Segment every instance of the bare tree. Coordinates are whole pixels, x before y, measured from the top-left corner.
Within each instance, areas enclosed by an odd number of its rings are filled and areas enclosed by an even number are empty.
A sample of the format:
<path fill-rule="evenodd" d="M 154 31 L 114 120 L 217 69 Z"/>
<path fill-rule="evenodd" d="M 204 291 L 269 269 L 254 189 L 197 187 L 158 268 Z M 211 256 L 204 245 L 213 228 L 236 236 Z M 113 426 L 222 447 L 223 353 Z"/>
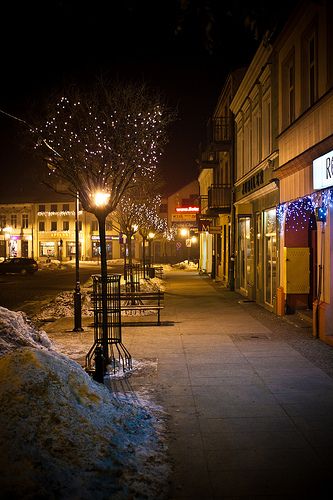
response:
<path fill-rule="evenodd" d="M 145 84 L 123 84 L 119 82 L 110 86 L 100 79 L 91 91 L 82 91 L 76 88 L 70 90 L 67 94 L 49 103 L 46 116 L 31 131 L 39 137 L 36 147 L 37 151 L 46 159 L 50 167 L 47 183 L 54 188 L 56 180 L 64 182 L 74 197 L 78 194 L 84 210 L 94 214 L 99 221 L 102 269 L 106 271 L 105 220 L 107 215 L 114 211 L 125 193 L 131 186 L 136 175 L 151 177 L 167 139 L 166 130 L 172 116 L 159 96 L 148 89 Z"/>
<path fill-rule="evenodd" d="M 117 82 L 110 85 L 101 79 L 89 91 L 72 88 L 56 98 L 49 101 L 46 112 L 39 121 L 37 126 L 31 127 L 30 132 L 37 138 L 36 150 L 47 162 L 50 168 L 47 181 L 48 185 L 56 189 L 56 182 L 61 181 L 73 196 L 79 196 L 83 208 L 96 216 L 99 226 L 101 261 L 103 344 L 103 353 L 106 364 L 108 359 L 107 304 L 106 300 L 107 282 L 107 271 L 105 225 L 107 215 L 114 212 L 124 195 L 134 183 L 136 176 L 151 178 L 167 140 L 166 128 L 173 118 L 173 114 L 162 101 L 161 97 L 152 91 L 143 83 L 138 84 Z"/>

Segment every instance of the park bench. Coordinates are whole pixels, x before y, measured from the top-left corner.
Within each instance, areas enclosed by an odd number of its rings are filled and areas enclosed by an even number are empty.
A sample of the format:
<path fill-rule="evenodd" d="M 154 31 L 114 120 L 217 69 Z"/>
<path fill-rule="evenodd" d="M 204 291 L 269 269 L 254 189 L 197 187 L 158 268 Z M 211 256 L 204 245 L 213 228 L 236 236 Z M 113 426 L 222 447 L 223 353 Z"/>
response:
<path fill-rule="evenodd" d="M 159 290 L 153 291 L 120 291 L 121 311 L 153 311 L 157 313 L 157 324 L 160 325 L 161 324 L 160 317 L 160 313 L 164 306 L 164 292 Z"/>

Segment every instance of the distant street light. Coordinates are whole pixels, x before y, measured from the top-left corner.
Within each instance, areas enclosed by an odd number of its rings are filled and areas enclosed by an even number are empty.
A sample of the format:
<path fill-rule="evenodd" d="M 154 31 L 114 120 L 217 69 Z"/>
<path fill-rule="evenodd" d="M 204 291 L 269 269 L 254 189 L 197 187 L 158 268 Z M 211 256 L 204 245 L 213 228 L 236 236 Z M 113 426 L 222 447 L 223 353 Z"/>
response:
<path fill-rule="evenodd" d="M 148 243 L 149 261 L 149 265 L 151 268 L 152 260 L 152 248 L 151 250 L 152 243 L 153 238 L 154 240 L 155 234 L 154 232 L 153 232 L 149 232 L 148 235 Z"/>
<path fill-rule="evenodd" d="M 80 279 L 79 264 L 80 256 L 79 233 L 79 194 L 78 191 L 76 195 L 75 206 L 75 270 L 76 282 L 74 296 L 74 326 L 73 331 L 83 331 L 82 324 L 82 306 L 80 286 Z"/>

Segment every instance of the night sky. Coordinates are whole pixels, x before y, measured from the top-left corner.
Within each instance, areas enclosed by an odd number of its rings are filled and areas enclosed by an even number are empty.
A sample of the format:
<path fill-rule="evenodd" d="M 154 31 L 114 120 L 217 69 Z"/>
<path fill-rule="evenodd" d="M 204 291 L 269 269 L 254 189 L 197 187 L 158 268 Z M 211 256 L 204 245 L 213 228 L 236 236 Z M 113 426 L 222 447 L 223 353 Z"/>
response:
<path fill-rule="evenodd" d="M 264 0 L 255 2 L 211 0 L 134 0 L 81 2 L 76 0 L 47 0 L 9 2 L 3 15 L 0 35 L 1 51 L 1 83 L 0 108 L 7 112 L 29 120 L 29 109 L 48 97 L 53 90 L 68 84 L 92 81 L 101 74 L 128 80 L 144 80 L 164 96 L 170 106 L 178 108 L 178 118 L 169 132 L 169 141 L 161 162 L 163 175 L 166 180 L 166 193 L 171 193 L 197 177 L 198 144 L 205 139 L 205 128 L 208 117 L 212 114 L 225 78 L 230 71 L 249 62 L 265 29 L 273 27 L 279 17 L 293 2 L 284 7 L 282 3 L 275 12 L 271 3 Z M 0 167 L 1 171 L 0 190 L 0 201 L 36 199 L 49 191 L 38 182 L 40 165 L 22 141 L 21 128 L 18 123 L 0 115 Z"/>

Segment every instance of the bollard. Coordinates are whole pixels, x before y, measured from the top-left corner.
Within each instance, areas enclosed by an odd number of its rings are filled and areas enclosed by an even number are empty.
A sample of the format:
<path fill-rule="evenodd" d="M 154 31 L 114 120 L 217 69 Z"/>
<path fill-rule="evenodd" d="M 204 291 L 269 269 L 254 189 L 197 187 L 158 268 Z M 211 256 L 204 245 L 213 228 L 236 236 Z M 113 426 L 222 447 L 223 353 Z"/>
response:
<path fill-rule="evenodd" d="M 95 371 L 93 377 L 94 380 L 101 383 L 104 383 L 104 359 L 102 351 L 102 348 L 98 345 L 95 350 L 95 357 L 94 355 L 95 363 Z"/>

